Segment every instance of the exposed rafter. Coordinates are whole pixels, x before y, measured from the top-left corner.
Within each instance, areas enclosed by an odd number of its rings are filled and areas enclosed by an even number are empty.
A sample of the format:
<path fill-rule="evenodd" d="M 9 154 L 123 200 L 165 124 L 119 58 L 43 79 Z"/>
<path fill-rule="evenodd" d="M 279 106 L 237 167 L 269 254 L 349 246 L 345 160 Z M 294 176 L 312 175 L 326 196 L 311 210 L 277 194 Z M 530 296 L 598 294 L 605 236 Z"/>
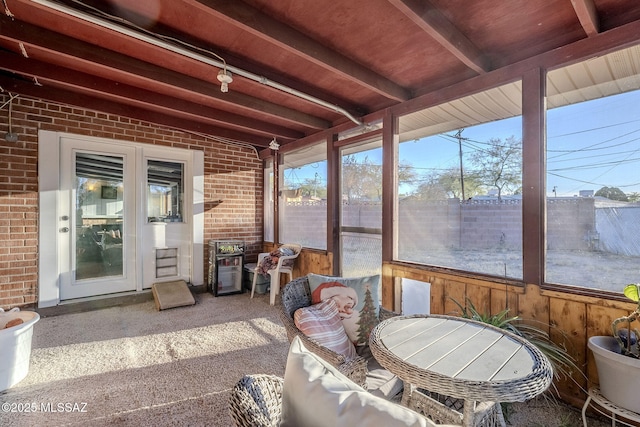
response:
<path fill-rule="evenodd" d="M 304 92 L 313 97 L 324 100 L 328 103 L 340 106 L 355 116 L 361 116 L 367 112 L 361 110 L 362 107 L 351 103 L 339 94 L 322 91 L 315 87 L 310 86 L 306 82 L 291 78 L 280 71 L 265 67 L 264 65 L 254 63 L 251 59 L 241 56 L 218 47 L 215 48 L 216 53 L 225 59 L 228 63 L 245 70 L 253 74 L 260 75 L 269 80 L 274 81 L 298 91 Z M 195 49 L 210 50 L 211 46 L 204 46 L 201 41 L 196 40 L 183 33 L 179 33 L 162 25 L 156 25 L 148 29 L 169 39 L 179 39 L 186 45 L 191 46 Z"/>
<path fill-rule="evenodd" d="M 436 40 L 456 57 L 470 68 L 480 74 L 486 73 L 491 70 L 491 65 L 487 57 L 480 52 L 468 38 L 463 34 L 437 9 L 426 0 L 388 0 L 424 31 Z"/>
<path fill-rule="evenodd" d="M 595 0 L 503 2 L 476 0 L 463 4 L 445 0 L 394 0 L 374 2 L 366 0 L 299 2 L 295 0 L 155 0 L 148 2 L 117 0 L 8 0 L 0 3 L 0 75 L 14 85 L 15 93 L 119 115 L 264 147 L 275 137 L 283 153 L 365 126 L 392 111 L 398 113 L 414 107 L 414 101 L 427 97 L 446 99 L 449 88 L 462 84 L 470 90 L 493 76 L 520 70 L 516 75 L 541 65 L 537 61 L 564 52 L 553 64 L 571 62 L 584 43 L 601 43 L 627 26 L 630 35 L 624 46 L 640 43 L 636 27 L 640 20 L 640 0 Z M 229 91 L 223 94 L 216 76 L 223 67 L 233 75 Z M 31 84 L 36 77 L 43 87 Z"/>
<path fill-rule="evenodd" d="M 275 44 L 280 48 L 296 54 L 314 63 L 339 74 L 344 77 L 367 87 L 391 99 L 398 101 L 403 101 L 410 98 L 409 91 L 358 63 L 340 54 L 315 41 L 306 35 L 274 19 L 242 2 L 232 2 L 225 0 L 187 0 L 204 13 L 214 13 L 227 21 L 251 33 L 256 36 Z"/>
<path fill-rule="evenodd" d="M 599 17 L 593 0 L 571 0 L 572 5 L 585 32 L 590 37 L 599 33 Z"/>
<path fill-rule="evenodd" d="M 115 75 L 122 79 L 129 80 L 132 85 L 146 87 L 150 85 L 156 87 L 161 86 L 161 90 L 170 93 L 178 93 L 186 99 L 201 98 L 205 97 L 220 103 L 232 105 L 236 108 L 242 108 L 252 111 L 257 111 L 275 118 L 303 125 L 318 130 L 330 127 L 330 122 L 261 99 L 235 92 L 221 94 L 217 85 L 151 64 L 134 58 L 56 33 L 21 22 L 15 21 L 5 16 L 0 16 L 0 23 L 2 30 L 0 37 L 38 49 L 43 49 L 55 54 L 70 57 L 75 61 L 80 61 L 93 68 L 98 67 L 97 73 L 110 78 Z M 171 57 L 170 53 L 165 53 L 166 61 Z M 182 60 L 174 57 L 175 61 Z"/>
<path fill-rule="evenodd" d="M 48 82 L 54 85 L 116 102 L 125 102 L 129 104 L 150 110 L 178 116 L 190 120 L 200 121 L 218 126 L 226 126 L 244 132 L 256 132 L 261 133 L 266 137 L 276 136 L 286 139 L 293 140 L 303 137 L 303 134 L 284 127 L 260 121 L 206 106 L 132 86 L 62 67 L 55 67 L 43 62 L 4 52 L 0 52 L 0 68 L 9 71 L 37 78 L 40 83 L 46 86 Z"/>
<path fill-rule="evenodd" d="M 191 120 L 182 119 L 174 116 L 147 110 L 93 97 L 68 90 L 39 86 L 31 82 L 5 76 L 0 74 L 0 85 L 4 90 L 26 96 L 48 100 L 54 102 L 86 108 L 96 111 L 128 117 L 191 132 L 222 137 L 260 147 L 267 147 L 270 140 L 253 134 L 240 132 Z"/>

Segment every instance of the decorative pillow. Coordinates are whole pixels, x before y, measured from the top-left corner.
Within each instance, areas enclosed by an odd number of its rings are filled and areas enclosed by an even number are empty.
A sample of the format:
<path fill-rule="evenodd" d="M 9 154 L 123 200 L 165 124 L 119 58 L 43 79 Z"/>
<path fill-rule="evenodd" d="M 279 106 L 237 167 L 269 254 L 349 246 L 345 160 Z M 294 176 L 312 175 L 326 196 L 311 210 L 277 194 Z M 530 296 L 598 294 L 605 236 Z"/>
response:
<path fill-rule="evenodd" d="M 328 299 L 332 299 L 336 301 L 344 327 L 350 340 L 357 345 L 368 345 L 369 336 L 373 328 L 377 325 L 380 300 L 380 276 L 376 275 L 354 278 L 347 278 L 317 275 L 310 272 L 308 278 L 311 294 L 312 304 Z"/>
<path fill-rule="evenodd" d="M 291 343 L 284 378 L 281 427 L 342 427 L 365 426 L 436 426 L 434 424 L 414 411 L 371 394 L 360 387 L 318 356 L 308 351 L 297 336 Z"/>
<path fill-rule="evenodd" d="M 343 326 L 335 301 L 329 299 L 318 304 L 301 308 L 295 311 L 294 316 L 294 322 L 299 330 L 325 347 L 345 356 L 348 360 L 355 358 L 357 354 L 354 346 L 349 339 Z"/>

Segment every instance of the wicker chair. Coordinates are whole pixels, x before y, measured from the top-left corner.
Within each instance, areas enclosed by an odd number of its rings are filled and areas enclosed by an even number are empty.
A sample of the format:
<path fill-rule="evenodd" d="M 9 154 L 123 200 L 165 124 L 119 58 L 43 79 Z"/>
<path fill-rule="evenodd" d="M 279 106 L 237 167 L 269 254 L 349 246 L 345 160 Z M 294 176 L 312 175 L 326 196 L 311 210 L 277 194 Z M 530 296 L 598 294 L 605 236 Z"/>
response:
<path fill-rule="evenodd" d="M 302 340 L 305 347 L 324 359 L 353 381 L 367 390 L 372 391 L 367 385 L 367 377 L 369 373 L 367 358 L 359 356 L 351 360 L 347 360 L 343 355 L 334 352 L 308 337 L 297 328 L 294 322 L 293 314 L 297 309 L 311 305 L 311 293 L 307 276 L 292 280 L 282 291 L 280 309 L 278 313 L 284 326 L 290 343 L 296 335 Z M 405 384 L 402 400 L 403 405 L 412 409 L 439 424 L 462 425 L 463 420 L 464 400 L 436 394 Z M 477 402 L 476 408 L 466 408 L 474 413 L 474 427 L 504 427 L 505 423 L 501 410 L 500 404 L 496 402 Z M 380 307 L 379 320 L 382 321 L 399 314 Z M 391 400 L 398 400 L 398 396 L 392 396 Z"/>
<path fill-rule="evenodd" d="M 280 425 L 282 410 L 283 378 L 271 375 L 247 375 L 240 379 L 233 389 L 229 401 L 229 406 L 230 414 L 237 427 L 276 427 Z"/>
<path fill-rule="evenodd" d="M 295 326 L 293 315 L 297 309 L 311 305 L 311 293 L 307 276 L 295 279 L 285 286 L 281 293 L 281 301 L 279 313 L 280 318 L 285 328 L 290 343 L 295 336 L 299 336 L 305 347 L 324 359 L 346 376 L 357 384 L 367 389 L 367 376 L 369 372 L 368 366 L 369 360 L 361 355 L 348 361 L 344 356 L 333 351 L 323 346 L 314 340 L 308 337 Z M 379 318 L 381 321 L 398 314 L 380 307 L 379 314 Z"/>
<path fill-rule="evenodd" d="M 236 427 L 275 427 L 280 425 L 282 418 L 282 411 L 283 389 L 284 382 L 283 378 L 271 375 L 257 374 L 259 375 L 246 375 L 238 381 L 231 393 L 229 400 L 229 410 Z M 436 427 L 436 423 L 427 417 L 425 420 L 428 426 Z M 461 424 L 446 424 L 450 426 L 458 426 Z"/>

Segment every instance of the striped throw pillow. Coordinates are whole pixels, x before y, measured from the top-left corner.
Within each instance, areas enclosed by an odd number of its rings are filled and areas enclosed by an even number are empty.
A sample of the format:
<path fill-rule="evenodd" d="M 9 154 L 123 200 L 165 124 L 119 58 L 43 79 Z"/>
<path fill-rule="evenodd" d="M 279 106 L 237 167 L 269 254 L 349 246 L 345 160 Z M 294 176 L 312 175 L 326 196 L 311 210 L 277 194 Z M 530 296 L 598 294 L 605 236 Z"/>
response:
<path fill-rule="evenodd" d="M 357 354 L 354 346 L 348 337 L 345 330 L 340 317 L 337 305 L 333 300 L 329 299 L 314 305 L 301 308 L 295 311 L 294 316 L 294 322 L 298 329 L 306 335 L 325 347 L 330 349 L 339 354 L 344 355 L 347 359 L 351 359 L 355 358 Z"/>

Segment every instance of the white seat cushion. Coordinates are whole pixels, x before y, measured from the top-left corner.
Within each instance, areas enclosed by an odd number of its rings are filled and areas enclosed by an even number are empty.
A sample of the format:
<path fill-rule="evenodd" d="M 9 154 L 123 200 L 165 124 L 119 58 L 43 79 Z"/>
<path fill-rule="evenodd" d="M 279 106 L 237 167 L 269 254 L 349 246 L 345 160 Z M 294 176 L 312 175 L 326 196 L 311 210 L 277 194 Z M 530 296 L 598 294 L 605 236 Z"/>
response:
<path fill-rule="evenodd" d="M 403 389 L 404 384 L 400 378 L 382 367 L 379 363 L 373 356 L 368 345 L 357 347 L 357 354 L 368 360 L 368 372 L 366 378 L 366 383 L 367 389 L 370 393 L 388 400 L 391 399 L 400 393 Z"/>
<path fill-rule="evenodd" d="M 300 339 L 296 336 L 291 344 L 285 371 L 281 427 L 323 427 L 384 426 L 388 427 L 399 426 L 435 426 L 430 421 L 412 410 L 373 395 L 354 383 L 318 356 L 306 350 Z"/>

